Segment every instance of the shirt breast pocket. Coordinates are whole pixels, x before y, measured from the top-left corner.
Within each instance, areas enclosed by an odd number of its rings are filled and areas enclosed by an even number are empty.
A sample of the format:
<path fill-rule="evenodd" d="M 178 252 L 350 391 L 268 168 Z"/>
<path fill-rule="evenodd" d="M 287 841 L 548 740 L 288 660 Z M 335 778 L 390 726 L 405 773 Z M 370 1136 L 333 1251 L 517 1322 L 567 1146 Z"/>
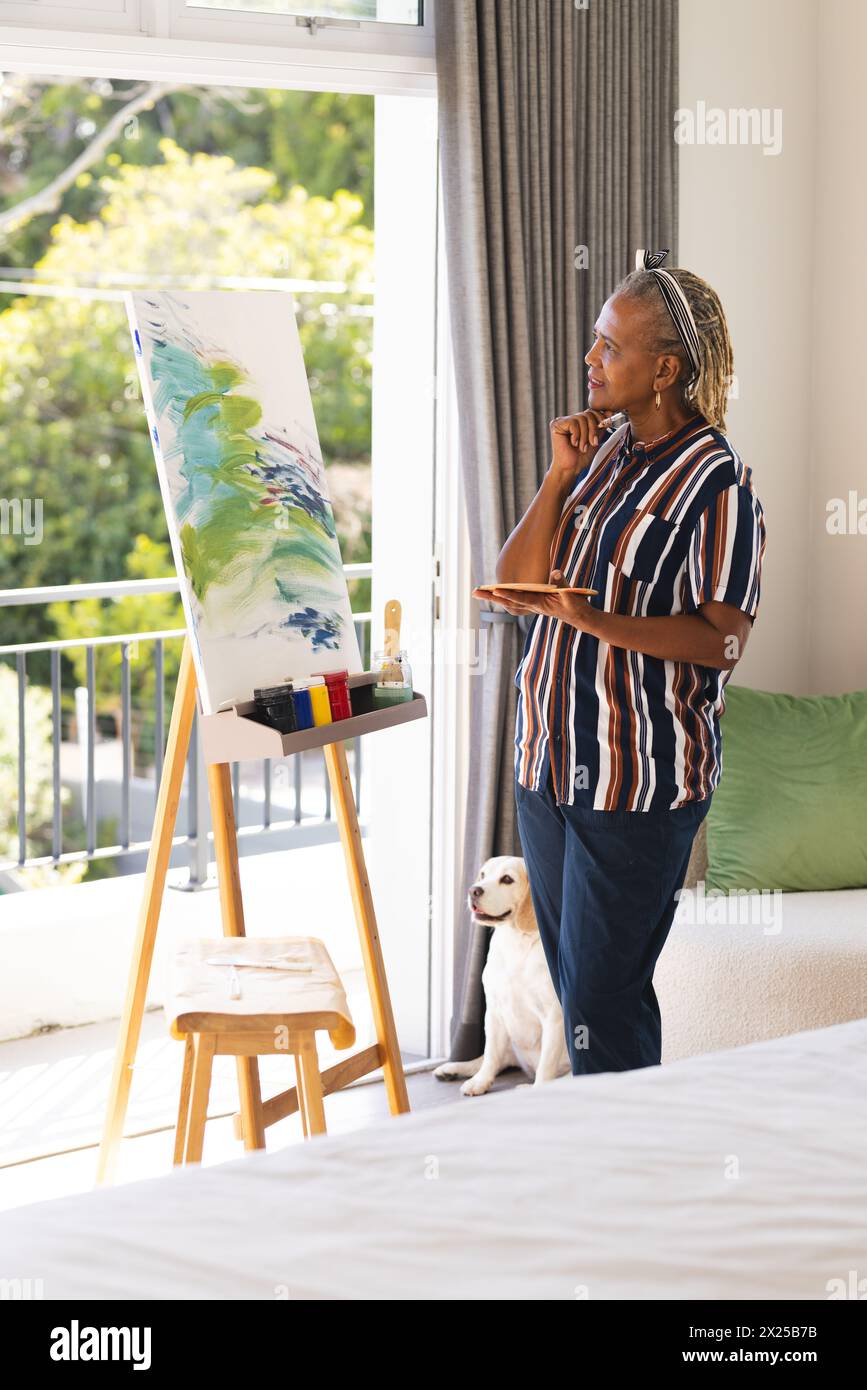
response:
<path fill-rule="evenodd" d="M 627 577 L 646 582 L 652 582 L 657 579 L 664 561 L 678 545 L 680 528 L 676 523 L 648 511 L 637 511 L 623 529 L 610 557 L 611 565 Z"/>

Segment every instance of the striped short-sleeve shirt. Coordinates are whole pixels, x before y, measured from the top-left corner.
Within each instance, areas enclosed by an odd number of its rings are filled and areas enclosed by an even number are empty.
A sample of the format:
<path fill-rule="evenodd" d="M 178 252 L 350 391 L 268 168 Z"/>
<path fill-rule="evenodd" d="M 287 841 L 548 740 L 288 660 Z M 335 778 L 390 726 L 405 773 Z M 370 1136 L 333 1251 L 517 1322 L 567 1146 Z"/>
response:
<path fill-rule="evenodd" d="M 598 590 L 590 602 L 607 611 L 636 616 L 663 616 L 695 613 L 702 604 L 716 599 L 756 617 L 765 537 L 763 510 L 753 486 L 751 470 L 743 464 L 727 436 L 699 415 L 651 446 L 634 443 L 629 422 L 602 445 L 566 500 L 550 548 L 550 567 L 562 570 L 567 584 Z M 654 811 L 709 797 L 719 782 L 722 764 L 720 723 L 729 671 L 649 656 L 609 644 L 558 619 L 539 614 L 531 621 L 516 678 L 515 776 L 522 785 L 539 791 L 547 753 L 557 802 L 604 810 Z"/>

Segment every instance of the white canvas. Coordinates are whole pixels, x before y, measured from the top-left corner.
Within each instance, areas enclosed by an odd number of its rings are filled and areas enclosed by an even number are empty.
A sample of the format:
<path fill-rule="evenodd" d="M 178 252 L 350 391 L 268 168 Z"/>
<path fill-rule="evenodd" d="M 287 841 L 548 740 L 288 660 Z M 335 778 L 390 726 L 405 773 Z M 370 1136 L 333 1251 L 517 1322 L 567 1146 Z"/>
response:
<path fill-rule="evenodd" d="M 272 291 L 162 291 L 127 293 L 126 301 L 145 405 L 193 653 L 203 711 L 207 714 L 252 697 L 254 688 L 335 669 L 362 669 L 291 295 Z"/>

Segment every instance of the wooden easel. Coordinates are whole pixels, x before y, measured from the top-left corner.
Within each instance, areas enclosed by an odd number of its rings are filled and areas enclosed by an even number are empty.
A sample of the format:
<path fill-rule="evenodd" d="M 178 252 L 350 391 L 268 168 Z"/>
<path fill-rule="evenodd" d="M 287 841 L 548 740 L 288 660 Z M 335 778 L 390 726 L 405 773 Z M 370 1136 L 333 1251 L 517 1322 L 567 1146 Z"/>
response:
<path fill-rule="evenodd" d="M 154 827 L 99 1156 L 97 1184 L 112 1181 L 126 1114 L 181 790 L 196 705 L 196 677 L 188 638 L 184 645 L 157 803 Z M 426 714 L 424 699 L 417 695 L 418 710 L 362 716 L 322 727 L 305 746 L 322 746 L 336 811 L 378 1043 L 321 1073 L 323 1090 L 326 1095 L 381 1067 L 392 1115 L 410 1111 L 373 903 L 344 746 L 345 737 Z M 229 761 L 208 763 L 208 778 L 223 931 L 227 937 L 245 936 L 245 928 Z M 262 1102 L 257 1058 L 237 1057 L 241 1113 L 235 1129 L 247 1149 L 263 1148 L 265 1128 L 299 1109 L 296 1087 Z M 344 737 L 329 741 L 329 731 L 339 729 Z M 260 730 L 262 736 L 274 737 L 273 731 Z"/>

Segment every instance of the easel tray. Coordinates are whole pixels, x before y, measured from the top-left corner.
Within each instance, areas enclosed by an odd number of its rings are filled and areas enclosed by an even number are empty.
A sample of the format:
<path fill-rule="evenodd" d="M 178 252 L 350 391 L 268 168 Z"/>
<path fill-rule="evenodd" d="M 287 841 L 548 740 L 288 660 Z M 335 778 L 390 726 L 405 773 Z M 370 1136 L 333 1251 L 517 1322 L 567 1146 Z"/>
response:
<path fill-rule="evenodd" d="M 427 716 L 425 696 L 415 691 L 411 700 L 377 709 L 373 702 L 373 689 L 378 673 L 370 671 L 350 675 L 348 679 L 352 717 L 286 735 L 252 718 L 255 706 L 252 701 L 240 703 L 228 710 L 204 716 L 199 708 L 199 720 L 206 763 L 210 764 L 270 758 L 279 759 L 292 754 L 401 724 Z"/>

